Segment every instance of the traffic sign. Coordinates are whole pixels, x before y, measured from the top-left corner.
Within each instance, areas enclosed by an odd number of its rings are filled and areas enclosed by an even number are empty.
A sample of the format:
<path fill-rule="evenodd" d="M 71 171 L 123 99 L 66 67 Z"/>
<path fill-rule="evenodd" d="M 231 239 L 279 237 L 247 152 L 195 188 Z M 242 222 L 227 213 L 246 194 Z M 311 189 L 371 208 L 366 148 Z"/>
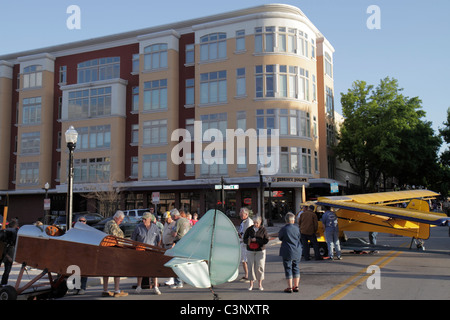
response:
<path fill-rule="evenodd" d="M 237 190 L 239 189 L 239 185 L 223 185 L 223 189 L 226 190 Z M 219 185 L 215 185 L 215 190 L 220 190 L 222 189 L 222 185 L 220 183 Z"/>

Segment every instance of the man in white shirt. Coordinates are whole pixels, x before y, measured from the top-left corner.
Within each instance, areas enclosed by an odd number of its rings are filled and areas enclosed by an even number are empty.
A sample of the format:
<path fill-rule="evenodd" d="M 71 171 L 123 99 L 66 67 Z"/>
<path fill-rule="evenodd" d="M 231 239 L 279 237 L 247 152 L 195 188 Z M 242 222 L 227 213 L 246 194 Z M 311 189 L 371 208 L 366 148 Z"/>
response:
<path fill-rule="evenodd" d="M 243 236 L 245 232 L 249 227 L 253 225 L 253 221 L 249 216 L 249 212 L 248 208 L 244 207 L 240 209 L 240 213 L 239 214 L 242 221 L 239 228 L 238 234 L 240 239 L 241 249 L 241 260 L 243 267 L 245 275 L 244 276 L 241 280 L 242 281 L 249 282 L 248 275 L 247 254 L 247 250 L 246 245 L 243 241 Z"/>

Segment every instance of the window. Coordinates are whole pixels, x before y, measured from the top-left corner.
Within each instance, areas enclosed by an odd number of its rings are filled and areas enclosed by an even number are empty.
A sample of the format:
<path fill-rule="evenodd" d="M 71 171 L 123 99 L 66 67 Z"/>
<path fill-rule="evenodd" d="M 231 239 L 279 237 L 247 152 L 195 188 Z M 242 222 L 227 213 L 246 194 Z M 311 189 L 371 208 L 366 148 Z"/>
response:
<path fill-rule="evenodd" d="M 280 169 L 281 173 L 306 174 L 311 174 L 312 167 L 311 149 L 295 147 L 280 147 Z"/>
<path fill-rule="evenodd" d="M 309 71 L 302 68 L 300 68 L 299 87 L 299 99 L 309 101 Z"/>
<path fill-rule="evenodd" d="M 300 117 L 300 135 L 304 137 L 310 137 L 311 135 L 310 113 L 303 111 L 299 111 Z"/>
<path fill-rule="evenodd" d="M 201 175 L 205 176 L 216 175 L 216 176 L 220 175 L 224 175 L 228 172 L 227 168 L 228 168 L 226 161 L 226 150 L 215 150 L 215 149 L 210 152 L 206 152 L 203 156 L 203 161 L 200 167 L 200 171 Z"/>
<path fill-rule="evenodd" d="M 280 113 L 279 118 L 279 124 L 280 134 L 283 135 L 290 135 L 297 136 L 299 135 L 298 124 L 299 115 L 299 111 L 297 110 L 280 109 L 279 112 Z"/>
<path fill-rule="evenodd" d="M 332 60 L 330 55 L 326 52 L 325 53 L 325 74 L 331 77 L 331 78 L 333 77 L 332 72 Z"/>
<path fill-rule="evenodd" d="M 133 124 L 131 128 L 131 144 L 133 145 L 137 145 L 139 142 L 139 124 Z"/>
<path fill-rule="evenodd" d="M 275 42 L 275 27 L 273 26 L 270 26 L 266 27 L 259 27 L 255 28 L 255 52 L 259 53 L 264 52 L 274 52 Z"/>
<path fill-rule="evenodd" d="M 109 57 L 105 58 L 95 59 L 83 62 L 78 64 L 78 83 L 82 83 L 119 78 L 120 76 L 120 57 Z"/>
<path fill-rule="evenodd" d="M 167 44 L 154 44 L 144 48 L 144 70 L 152 70 L 164 68 L 168 68 L 168 48 Z"/>
<path fill-rule="evenodd" d="M 246 121 L 246 111 L 238 111 L 236 115 L 237 120 L 236 129 L 241 129 L 245 132 L 247 130 Z"/>
<path fill-rule="evenodd" d="M 222 59 L 226 58 L 226 33 L 213 33 L 208 35 L 207 35 L 200 38 L 200 61 L 206 61 L 213 60 Z"/>
<path fill-rule="evenodd" d="M 104 182 L 109 181 L 110 173 L 110 157 L 100 157 L 97 158 L 74 159 L 74 182 L 78 183 L 95 182 Z"/>
<path fill-rule="evenodd" d="M 67 82 L 67 66 L 60 66 L 59 71 L 59 83 L 64 84 Z"/>
<path fill-rule="evenodd" d="M 34 185 L 39 183 L 39 162 L 28 162 L 24 163 L 20 163 L 19 180 L 19 184 L 22 185 Z"/>
<path fill-rule="evenodd" d="M 227 113 L 219 113 L 217 114 L 202 115 L 201 114 L 200 119 L 202 122 L 202 136 L 204 141 L 211 141 L 212 136 L 214 132 L 205 133 L 209 129 L 218 129 L 221 133 L 223 138 L 225 139 L 226 135 L 227 123 Z"/>
<path fill-rule="evenodd" d="M 87 89 L 69 92 L 69 119 L 82 119 L 92 117 L 106 116 L 111 114 L 111 87 L 101 87 L 103 88 Z"/>
<path fill-rule="evenodd" d="M 147 155 L 143 155 L 143 179 L 148 179 L 167 178 L 167 154 L 149 154 Z"/>
<path fill-rule="evenodd" d="M 22 124 L 28 124 L 32 125 L 35 124 L 40 124 L 41 120 L 41 97 L 35 97 L 33 98 L 25 98 L 23 99 L 22 118 Z"/>
<path fill-rule="evenodd" d="M 131 172 L 130 177 L 135 178 L 139 177 L 138 176 L 138 172 L 139 158 L 137 156 L 133 156 L 132 158 L 131 156 Z"/>
<path fill-rule="evenodd" d="M 308 57 L 308 48 L 309 44 L 308 39 L 308 35 L 305 33 L 301 31 L 298 31 L 298 54 Z"/>
<path fill-rule="evenodd" d="M 186 59 L 185 63 L 188 64 L 193 64 L 195 61 L 195 45 L 193 44 L 187 44 L 185 48 Z"/>
<path fill-rule="evenodd" d="M 163 79 L 159 80 L 155 80 L 147 82 L 144 82 L 144 96 L 143 107 L 144 111 L 150 110 L 167 109 L 167 79 Z"/>
<path fill-rule="evenodd" d="M 334 102 L 333 89 L 332 89 L 327 86 L 326 87 L 326 111 L 328 115 L 334 116 Z"/>
<path fill-rule="evenodd" d="M 92 150 L 99 149 L 110 148 L 111 142 L 111 125 L 100 125 L 102 126 L 81 127 L 77 129 L 79 136 L 78 135 L 77 147 L 81 150 Z"/>
<path fill-rule="evenodd" d="M 133 54 L 132 57 L 132 73 L 138 73 L 139 71 L 139 56 L 141 55 L 137 54 Z"/>
<path fill-rule="evenodd" d="M 22 133 L 21 138 L 21 152 L 23 155 L 28 154 L 39 154 L 40 150 L 40 132 L 28 132 L 26 133 Z"/>
<path fill-rule="evenodd" d="M 246 51 L 245 50 L 245 30 L 240 30 L 236 31 L 236 52 Z"/>
<path fill-rule="evenodd" d="M 23 71 L 24 72 L 23 77 L 23 88 L 27 88 L 40 87 L 42 86 L 42 66 L 40 65 L 33 65 L 31 66 L 25 67 Z"/>
<path fill-rule="evenodd" d="M 246 94 L 246 73 L 245 68 L 238 68 L 236 72 L 236 95 L 239 96 L 245 96 Z"/>
<path fill-rule="evenodd" d="M 267 135 L 271 134 L 271 130 L 276 128 L 275 127 L 275 109 L 266 109 L 268 110 L 261 109 L 257 109 L 256 112 L 257 127 L 258 135 L 261 133 L 259 131 L 263 129 L 267 129 Z"/>
<path fill-rule="evenodd" d="M 311 165 L 312 167 L 311 160 L 311 149 L 302 148 L 302 173 L 305 174 L 311 174 Z"/>
<path fill-rule="evenodd" d="M 195 153 L 186 153 L 185 158 L 185 175 L 188 176 L 194 176 L 195 174 L 194 154 Z"/>
<path fill-rule="evenodd" d="M 143 124 L 143 141 L 144 145 L 158 145 L 167 143 L 167 120 L 165 119 L 163 120 L 159 120 L 145 121 Z"/>
<path fill-rule="evenodd" d="M 193 106 L 195 103 L 195 79 L 187 79 L 185 83 L 186 87 L 185 91 L 186 95 L 185 100 L 185 105 L 189 106 Z"/>
<path fill-rule="evenodd" d="M 256 80 L 256 97 L 274 97 L 275 73 L 276 65 L 267 65 L 263 66 L 258 64 L 255 68 Z"/>
<path fill-rule="evenodd" d="M 187 136 L 185 141 L 187 142 L 191 142 L 194 141 L 194 125 L 195 119 L 193 118 L 187 118 L 185 124 L 185 129 L 189 132 L 189 136 Z"/>
<path fill-rule="evenodd" d="M 132 111 L 136 111 L 135 112 L 139 111 L 139 87 L 137 86 L 133 87 L 132 88 Z"/>
<path fill-rule="evenodd" d="M 202 73 L 200 76 L 200 103 L 202 104 L 225 103 L 227 100 L 227 71 L 222 71 L 206 73 Z"/>

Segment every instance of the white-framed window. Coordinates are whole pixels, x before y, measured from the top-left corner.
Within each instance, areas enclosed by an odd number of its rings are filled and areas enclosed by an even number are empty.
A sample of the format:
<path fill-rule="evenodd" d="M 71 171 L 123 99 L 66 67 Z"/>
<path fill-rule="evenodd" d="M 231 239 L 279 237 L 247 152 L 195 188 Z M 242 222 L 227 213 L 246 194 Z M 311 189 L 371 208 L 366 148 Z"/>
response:
<path fill-rule="evenodd" d="M 69 114 L 69 119 L 81 119 L 95 117 L 99 117 L 104 116 L 111 115 L 111 87 L 102 87 L 100 88 L 90 89 L 86 89 L 74 91 L 69 92 L 69 102 L 68 106 Z"/>
<path fill-rule="evenodd" d="M 162 79 L 160 80 L 156 80 L 144 82 L 144 93 L 143 110 L 145 111 L 152 110 L 167 109 L 168 105 L 167 106 L 168 101 L 167 92 L 167 79 Z"/>
<path fill-rule="evenodd" d="M 78 83 L 83 83 L 104 80 L 119 78 L 120 76 L 120 57 L 109 57 L 103 58 L 95 59 L 83 62 L 78 64 L 77 73 Z"/>
<path fill-rule="evenodd" d="M 311 174 L 312 168 L 312 166 L 311 149 L 303 148 L 301 148 L 302 162 L 302 173 L 305 174 Z"/>
<path fill-rule="evenodd" d="M 60 66 L 59 71 L 59 83 L 64 84 L 67 82 L 67 66 Z"/>
<path fill-rule="evenodd" d="M 246 69 L 244 68 L 238 68 L 236 71 L 236 95 L 239 96 L 245 96 L 246 94 Z"/>
<path fill-rule="evenodd" d="M 236 39 L 235 37 L 236 45 L 236 52 L 241 52 L 246 50 L 245 41 L 245 30 L 237 30 L 236 33 Z"/>
<path fill-rule="evenodd" d="M 299 68 L 300 70 L 299 75 L 299 99 L 309 101 L 309 71 L 304 69 L 305 68 Z"/>
<path fill-rule="evenodd" d="M 188 106 L 193 106 L 195 103 L 195 79 L 186 79 L 185 84 L 185 105 Z"/>
<path fill-rule="evenodd" d="M 98 125 L 100 126 L 81 127 L 77 128 L 78 133 L 77 148 L 78 149 L 86 151 L 86 150 L 105 149 L 110 148 L 111 144 L 111 125 Z"/>
<path fill-rule="evenodd" d="M 226 33 L 213 33 L 204 36 L 200 38 L 200 61 L 202 62 L 212 60 L 225 59 L 227 55 L 226 37 Z"/>
<path fill-rule="evenodd" d="M 185 47 L 185 56 L 186 54 L 185 60 L 185 64 L 189 65 L 195 63 L 195 45 L 193 44 L 187 44 Z"/>
<path fill-rule="evenodd" d="M 21 136 L 21 154 L 25 155 L 26 154 L 39 154 L 40 150 L 40 133 L 39 131 L 37 132 L 30 132 L 22 133 Z"/>
<path fill-rule="evenodd" d="M 139 72 L 140 64 L 140 60 L 139 62 L 140 56 L 139 54 L 133 54 L 132 57 L 132 73 L 137 73 Z"/>
<path fill-rule="evenodd" d="M 166 43 L 159 44 L 155 44 L 148 46 L 144 48 L 144 70 L 155 70 L 169 67 L 168 66 L 168 50 L 167 52 L 168 47 Z"/>
<path fill-rule="evenodd" d="M 326 52 L 325 53 L 325 74 L 333 78 L 333 68 L 332 59 L 330 55 Z"/>
<path fill-rule="evenodd" d="M 99 158 L 94 158 L 74 159 L 74 182 L 78 183 L 97 182 L 105 182 L 109 181 L 110 173 L 110 157 L 97 157 Z"/>
<path fill-rule="evenodd" d="M 39 124 L 41 123 L 41 105 L 42 101 L 41 97 L 35 97 L 31 98 L 24 98 L 23 100 L 22 113 L 22 124 L 26 124 L 30 125 Z"/>
<path fill-rule="evenodd" d="M 236 124 L 236 129 L 241 129 L 245 132 L 247 130 L 246 119 L 246 111 L 238 111 L 236 114 L 237 123 Z"/>
<path fill-rule="evenodd" d="M 212 150 L 210 154 L 208 152 L 203 155 L 203 161 L 200 167 L 200 174 L 203 176 L 213 176 L 226 175 L 228 171 L 228 167 L 226 161 L 226 150 Z"/>
<path fill-rule="evenodd" d="M 195 168 L 194 157 L 194 153 L 186 153 L 185 156 L 185 175 L 188 176 L 194 176 L 195 174 Z"/>
<path fill-rule="evenodd" d="M 25 67 L 23 71 L 23 88 L 28 88 L 41 87 L 42 85 L 42 66 L 40 65 L 33 65 L 31 66 Z"/>
<path fill-rule="evenodd" d="M 138 156 L 134 156 L 132 157 L 131 158 L 131 168 L 130 177 L 133 178 L 137 178 L 138 176 L 139 158 Z"/>
<path fill-rule="evenodd" d="M 133 124 L 131 127 L 131 144 L 133 145 L 137 145 L 139 142 L 139 124 Z"/>
<path fill-rule="evenodd" d="M 271 130 L 276 128 L 275 125 L 275 121 L 276 117 L 275 113 L 275 109 L 258 109 L 257 108 L 256 113 L 257 133 L 260 134 L 259 130 L 266 129 L 267 129 L 267 135 L 271 135 Z"/>
<path fill-rule="evenodd" d="M 19 174 L 19 185 L 35 185 L 39 183 L 39 162 L 26 162 L 24 163 L 20 163 Z"/>
<path fill-rule="evenodd" d="M 255 65 L 256 89 L 256 98 L 263 97 L 274 97 L 275 91 L 275 85 L 276 65 Z"/>
<path fill-rule="evenodd" d="M 204 141 L 211 141 L 212 136 L 212 132 L 207 133 L 205 132 L 209 129 L 218 129 L 221 133 L 223 138 L 225 139 L 226 135 L 227 123 L 227 113 L 219 113 L 215 114 L 212 114 L 202 115 L 201 114 L 200 119 L 202 122 L 202 136 Z"/>
<path fill-rule="evenodd" d="M 308 57 L 308 51 L 309 45 L 308 34 L 301 31 L 298 31 L 298 54 L 299 54 L 303 56 Z"/>
<path fill-rule="evenodd" d="M 143 179 L 148 180 L 162 178 L 167 178 L 167 154 L 147 154 L 143 156 L 143 160 L 142 164 L 143 168 Z"/>
<path fill-rule="evenodd" d="M 206 104 L 223 103 L 227 102 L 227 70 L 205 73 L 200 74 L 200 104 Z"/>
<path fill-rule="evenodd" d="M 139 111 L 139 86 L 134 86 L 136 87 L 132 87 L 132 111 L 136 112 Z"/>
<path fill-rule="evenodd" d="M 327 86 L 326 87 L 326 111 L 328 115 L 334 115 L 334 100 L 333 89 Z"/>
<path fill-rule="evenodd" d="M 280 172 L 283 173 L 291 173 L 300 174 L 299 148 L 295 147 L 283 147 L 283 145 L 280 149 Z"/>
<path fill-rule="evenodd" d="M 268 52 L 274 52 L 276 34 L 274 26 L 267 26 L 265 27 L 259 27 L 255 28 L 255 52 L 257 53 Z"/>
<path fill-rule="evenodd" d="M 161 120 L 157 120 L 145 121 L 143 124 L 143 145 L 159 145 L 167 143 L 167 119 L 163 119 Z"/>

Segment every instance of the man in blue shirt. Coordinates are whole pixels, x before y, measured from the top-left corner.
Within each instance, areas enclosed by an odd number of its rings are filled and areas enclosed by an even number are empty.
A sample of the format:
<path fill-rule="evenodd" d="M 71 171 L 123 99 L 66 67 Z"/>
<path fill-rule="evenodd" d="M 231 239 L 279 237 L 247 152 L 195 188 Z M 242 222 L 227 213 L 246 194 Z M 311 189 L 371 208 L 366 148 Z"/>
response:
<path fill-rule="evenodd" d="M 328 255 L 331 261 L 333 260 L 334 248 L 336 251 L 337 259 L 341 261 L 341 249 L 340 247 L 339 236 L 338 219 L 335 213 L 331 211 L 329 206 L 325 206 L 325 210 L 326 210 L 321 219 L 325 229 L 325 236 L 328 248 Z"/>
<path fill-rule="evenodd" d="M 161 241 L 162 237 L 161 232 L 157 225 L 154 223 L 152 223 L 152 216 L 149 211 L 143 214 L 142 222 L 135 229 L 131 237 L 132 240 L 140 242 L 154 246 L 161 246 Z M 142 277 L 138 277 L 137 282 L 136 293 L 140 293 L 142 290 Z M 157 278 L 154 278 L 154 294 L 160 295 L 161 293 L 158 287 L 158 283 Z"/>

